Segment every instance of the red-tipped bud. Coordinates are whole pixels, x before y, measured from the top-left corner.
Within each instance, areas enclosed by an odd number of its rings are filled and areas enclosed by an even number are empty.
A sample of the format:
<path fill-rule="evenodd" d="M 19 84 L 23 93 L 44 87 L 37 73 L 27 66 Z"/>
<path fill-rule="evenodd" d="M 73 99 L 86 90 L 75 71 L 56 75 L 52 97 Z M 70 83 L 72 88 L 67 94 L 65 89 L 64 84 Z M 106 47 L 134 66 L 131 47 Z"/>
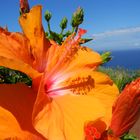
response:
<path fill-rule="evenodd" d="M 21 14 L 26 13 L 28 13 L 30 10 L 28 0 L 20 0 L 20 10 Z"/>
<path fill-rule="evenodd" d="M 138 78 L 138 79 L 132 82 L 128 85 L 125 88 L 119 96 L 115 103 L 113 107 L 113 113 L 111 122 L 110 129 L 113 135 L 117 136 L 118 137 L 122 136 L 124 133 L 128 132 L 131 127 L 132 129 L 132 127 L 138 119 L 140 115 L 140 78 Z"/>

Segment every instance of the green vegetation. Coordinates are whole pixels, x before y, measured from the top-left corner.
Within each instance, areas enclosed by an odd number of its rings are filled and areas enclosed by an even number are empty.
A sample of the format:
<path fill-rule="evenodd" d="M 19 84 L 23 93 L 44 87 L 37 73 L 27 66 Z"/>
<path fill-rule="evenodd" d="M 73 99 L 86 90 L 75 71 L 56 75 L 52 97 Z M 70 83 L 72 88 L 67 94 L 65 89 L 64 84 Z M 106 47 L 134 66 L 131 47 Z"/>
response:
<path fill-rule="evenodd" d="M 4 83 L 11 84 L 18 83 L 18 82 L 27 84 L 27 85 L 31 86 L 32 82 L 31 78 L 30 78 L 25 74 L 22 73 L 18 71 L 13 70 L 0 66 L 0 84 Z"/>
<path fill-rule="evenodd" d="M 79 7 L 72 15 L 71 22 L 70 20 L 71 26 L 71 30 L 63 31 L 66 30 L 68 22 L 68 19 L 65 17 L 61 18 L 63 19 L 61 20 L 59 25 L 60 29 L 60 33 L 58 33 L 52 30 L 51 28 L 51 24 L 50 24 L 52 16 L 51 12 L 48 11 L 48 9 L 45 13 L 45 16 L 44 16 L 47 23 L 47 31 L 45 33 L 47 38 L 50 39 L 54 40 L 55 41 L 59 44 L 61 45 L 65 38 L 74 33 L 76 34 L 78 30 L 80 24 L 82 24 L 84 20 L 84 11 L 83 9 Z M 83 38 L 82 40 L 82 44 L 83 43 L 93 40 L 88 38 Z"/>
<path fill-rule="evenodd" d="M 134 135 L 130 133 L 127 133 L 121 137 L 121 140 L 138 140 L 138 138 Z"/>
<path fill-rule="evenodd" d="M 126 84 L 130 83 L 131 81 L 139 77 L 140 77 L 140 70 L 130 70 L 119 67 L 113 68 L 108 67 L 108 68 L 101 66 L 100 68 L 99 66 L 99 71 L 103 72 L 109 75 L 110 77 L 118 87 L 120 91 L 122 91 Z"/>

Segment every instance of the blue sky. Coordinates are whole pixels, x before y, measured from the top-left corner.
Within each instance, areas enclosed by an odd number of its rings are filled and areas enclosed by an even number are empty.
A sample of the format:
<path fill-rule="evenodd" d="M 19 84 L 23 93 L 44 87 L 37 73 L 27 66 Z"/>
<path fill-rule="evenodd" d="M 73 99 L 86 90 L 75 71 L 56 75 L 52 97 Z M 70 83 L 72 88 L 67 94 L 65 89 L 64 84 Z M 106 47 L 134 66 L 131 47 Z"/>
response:
<path fill-rule="evenodd" d="M 140 4 L 140 0 L 29 0 L 30 6 L 31 7 L 37 4 L 41 4 L 43 7 L 43 16 L 45 12 L 45 10 L 48 10 L 52 12 L 53 16 L 51 22 L 52 29 L 59 32 L 59 23 L 61 19 L 65 16 L 68 17 L 69 21 L 70 21 L 72 13 L 76 10 L 79 6 L 83 8 L 85 12 L 85 15 L 84 22 L 81 27 L 88 30 L 87 36 L 91 38 L 92 38 L 96 39 L 90 43 L 88 43 L 89 46 L 96 50 L 108 50 L 125 49 L 140 48 L 140 10 L 139 6 Z M 9 31 L 21 31 L 19 25 L 18 26 L 19 6 L 19 0 L 1 0 L 0 9 L 0 26 L 3 26 L 7 25 L 9 29 Z M 45 28 L 47 26 L 43 17 L 43 24 Z"/>

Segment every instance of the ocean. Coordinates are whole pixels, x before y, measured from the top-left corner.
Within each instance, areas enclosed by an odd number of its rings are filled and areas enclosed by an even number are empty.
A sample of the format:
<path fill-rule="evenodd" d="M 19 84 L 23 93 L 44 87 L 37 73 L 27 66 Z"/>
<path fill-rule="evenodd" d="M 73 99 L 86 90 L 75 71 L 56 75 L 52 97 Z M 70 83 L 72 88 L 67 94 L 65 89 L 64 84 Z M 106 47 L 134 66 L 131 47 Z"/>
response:
<path fill-rule="evenodd" d="M 112 60 L 109 62 L 105 64 L 105 66 L 110 67 L 121 67 L 132 70 L 135 69 L 133 70 L 138 69 L 140 69 L 140 49 L 136 49 L 134 50 L 128 50 L 114 51 L 110 52 L 112 53 Z"/>

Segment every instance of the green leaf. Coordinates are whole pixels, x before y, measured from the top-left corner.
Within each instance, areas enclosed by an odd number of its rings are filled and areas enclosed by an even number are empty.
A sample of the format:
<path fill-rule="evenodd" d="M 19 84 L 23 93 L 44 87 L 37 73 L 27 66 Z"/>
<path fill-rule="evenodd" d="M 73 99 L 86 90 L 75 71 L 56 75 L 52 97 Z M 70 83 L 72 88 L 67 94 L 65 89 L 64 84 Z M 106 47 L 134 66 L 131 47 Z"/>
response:
<path fill-rule="evenodd" d="M 91 39 L 87 38 L 83 38 L 80 40 L 80 44 L 83 44 L 93 40 L 94 39 L 89 38 Z"/>

